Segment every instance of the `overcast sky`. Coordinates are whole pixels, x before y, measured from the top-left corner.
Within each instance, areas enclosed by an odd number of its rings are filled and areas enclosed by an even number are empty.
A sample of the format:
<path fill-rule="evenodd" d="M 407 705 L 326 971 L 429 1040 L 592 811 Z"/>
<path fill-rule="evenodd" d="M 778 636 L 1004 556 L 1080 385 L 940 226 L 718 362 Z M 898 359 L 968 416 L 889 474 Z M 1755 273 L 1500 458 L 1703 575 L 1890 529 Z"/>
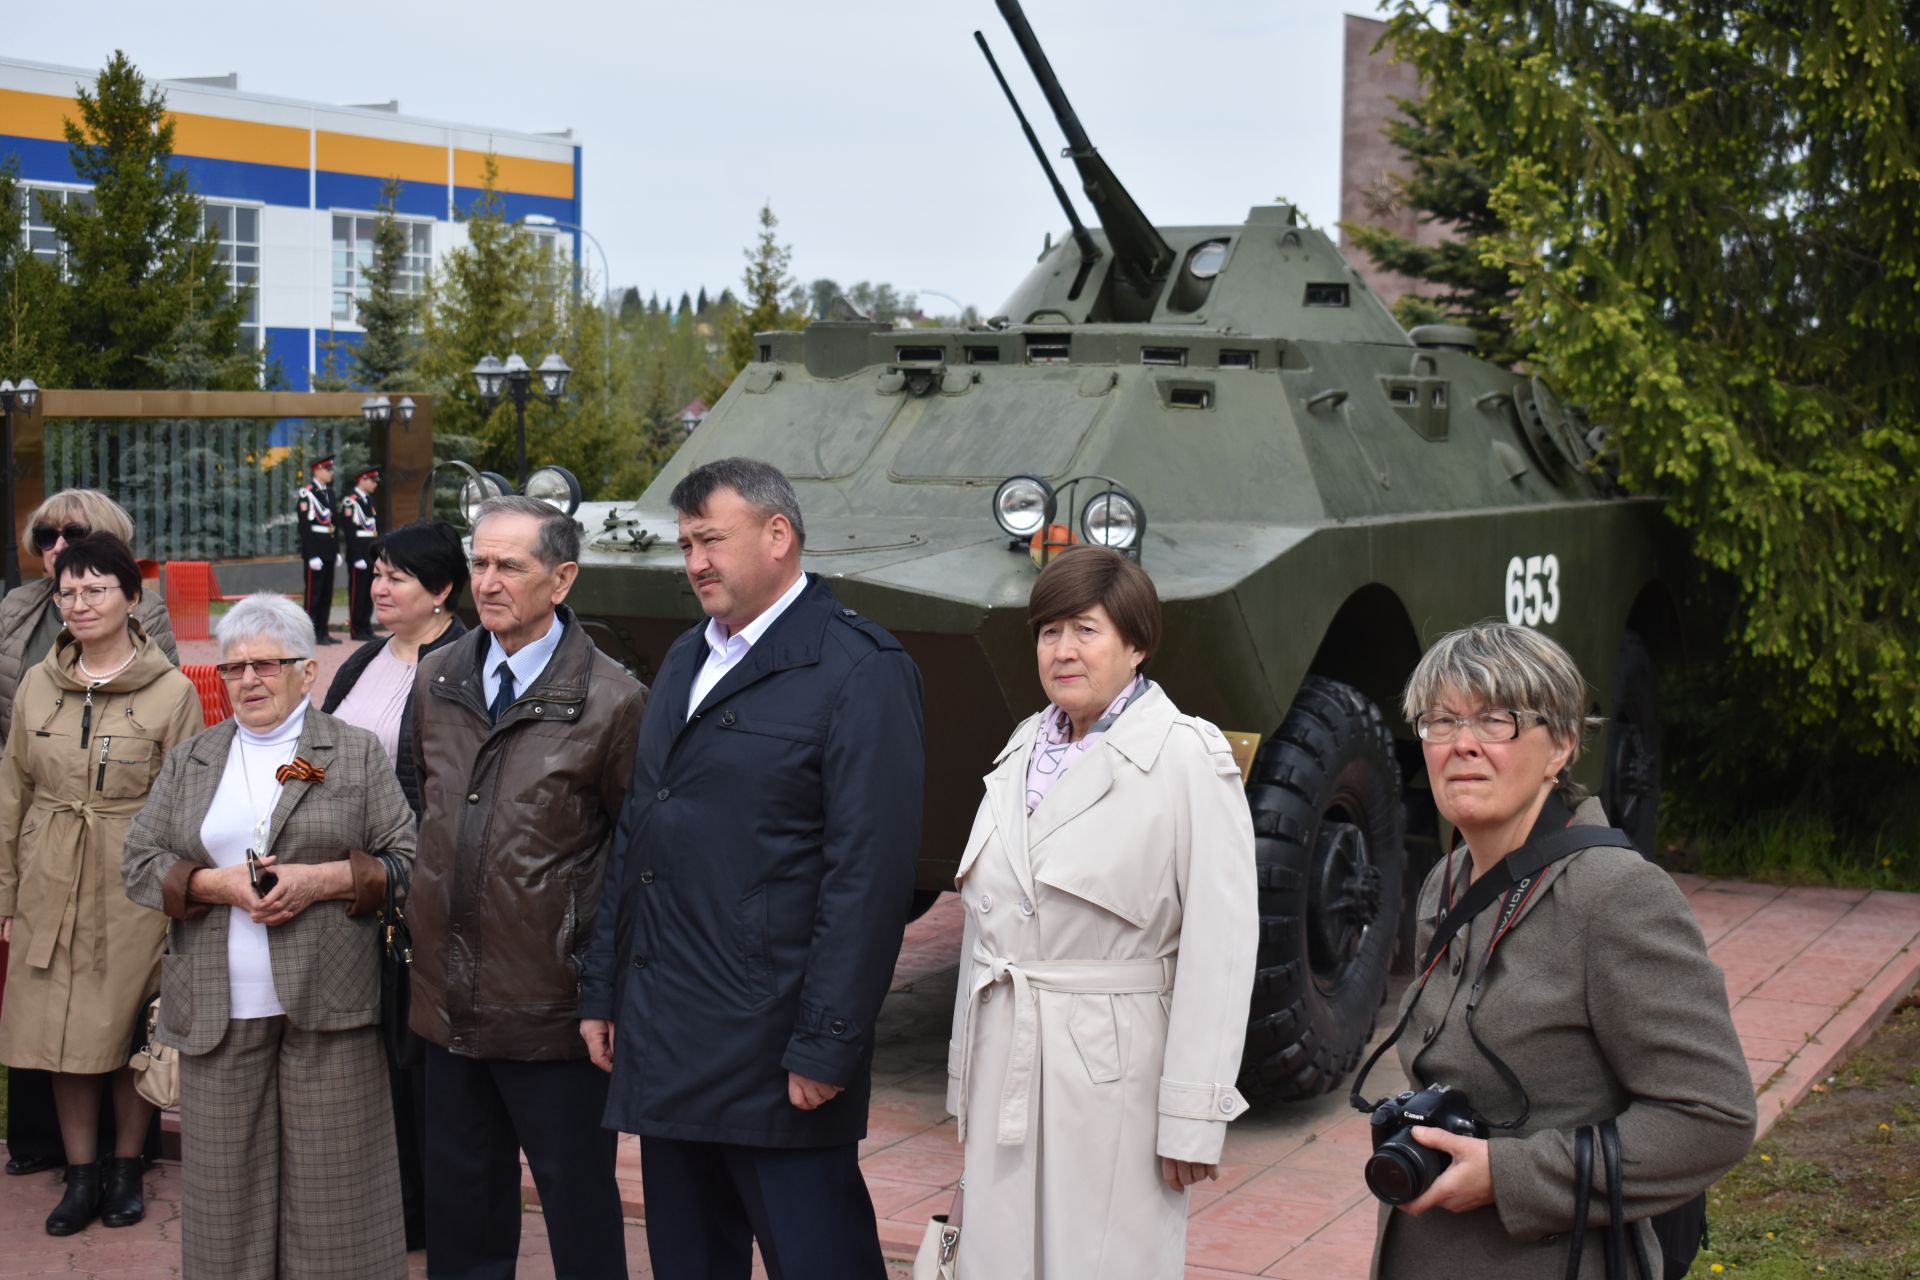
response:
<path fill-rule="evenodd" d="M 991 1 L 742 0 L 666 5 L 650 0 L 542 5 L 475 0 L 463 5 L 370 3 L 258 9 L 200 0 L 105 0 L 74 10 L 47 4 L 21 6 L 8 19 L 8 52 L 32 60 L 96 69 L 119 47 L 151 78 L 239 72 L 244 90 L 336 103 L 399 100 L 403 113 L 456 123 L 531 131 L 572 128 L 584 148 L 584 223 L 603 243 L 614 282 L 670 297 L 737 283 L 760 203 L 771 201 L 798 280 L 887 281 L 906 291 L 936 290 L 992 312 L 1065 223 L 970 34 L 982 29 L 1050 155 L 1062 138 Z M 1342 13 L 1373 13 L 1369 0 L 1025 0 L 1025 9 L 1088 133 L 1147 214 L 1161 224 L 1239 222 L 1250 206 L 1288 196 L 1321 226 L 1337 219 Z M 1078 200 L 1069 165 L 1055 161 Z"/>

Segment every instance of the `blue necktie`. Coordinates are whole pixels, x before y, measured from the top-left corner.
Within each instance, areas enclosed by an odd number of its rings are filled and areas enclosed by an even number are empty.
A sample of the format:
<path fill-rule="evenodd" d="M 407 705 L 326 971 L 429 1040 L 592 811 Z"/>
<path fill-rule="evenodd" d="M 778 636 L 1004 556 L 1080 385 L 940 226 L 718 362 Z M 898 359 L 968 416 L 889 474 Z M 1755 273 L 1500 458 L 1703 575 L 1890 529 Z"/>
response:
<path fill-rule="evenodd" d="M 496 723 L 515 701 L 515 692 L 513 676 L 509 663 L 504 660 L 497 668 L 499 683 L 497 693 L 489 708 L 490 718 Z"/>

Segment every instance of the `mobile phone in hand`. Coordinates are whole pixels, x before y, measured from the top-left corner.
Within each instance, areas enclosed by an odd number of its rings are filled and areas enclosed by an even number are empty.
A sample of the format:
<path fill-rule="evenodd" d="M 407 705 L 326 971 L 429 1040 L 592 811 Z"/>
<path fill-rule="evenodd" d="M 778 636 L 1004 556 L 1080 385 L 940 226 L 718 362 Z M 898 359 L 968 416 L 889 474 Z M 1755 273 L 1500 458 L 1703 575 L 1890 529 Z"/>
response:
<path fill-rule="evenodd" d="M 250 848 L 246 852 L 246 862 L 250 883 L 257 896 L 263 897 L 277 886 L 277 877 L 272 870 L 263 867 L 256 851 Z"/>

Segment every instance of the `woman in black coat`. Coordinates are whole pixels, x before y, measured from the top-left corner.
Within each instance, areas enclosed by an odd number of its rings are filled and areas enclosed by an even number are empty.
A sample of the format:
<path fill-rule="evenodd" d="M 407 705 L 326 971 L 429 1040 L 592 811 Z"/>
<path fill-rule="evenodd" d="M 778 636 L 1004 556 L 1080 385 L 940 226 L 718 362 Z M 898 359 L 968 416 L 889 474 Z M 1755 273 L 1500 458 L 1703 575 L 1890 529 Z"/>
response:
<path fill-rule="evenodd" d="M 420 658 L 464 635 L 467 629 L 452 610 L 468 579 L 468 563 L 460 538 L 446 523 L 421 521 L 394 530 L 374 546 L 372 596 L 377 623 L 392 634 L 366 642 L 346 660 L 329 687 L 321 710 L 375 733 L 394 764 L 401 788 L 418 821 L 420 806 L 411 741 L 411 692 Z M 424 1137 L 424 1070 L 422 1065 L 402 1066 L 389 1061 L 408 1249 L 424 1248 L 424 1198 L 422 1164 Z"/>

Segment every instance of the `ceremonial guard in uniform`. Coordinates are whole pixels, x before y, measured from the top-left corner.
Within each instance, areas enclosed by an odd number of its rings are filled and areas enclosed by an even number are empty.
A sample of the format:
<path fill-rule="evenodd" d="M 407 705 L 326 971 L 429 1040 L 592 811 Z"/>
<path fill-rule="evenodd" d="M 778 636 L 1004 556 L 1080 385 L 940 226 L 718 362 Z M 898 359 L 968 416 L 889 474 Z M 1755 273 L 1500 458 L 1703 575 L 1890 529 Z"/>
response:
<path fill-rule="evenodd" d="M 335 569 L 341 560 L 337 544 L 334 517 L 334 496 L 331 489 L 334 471 L 334 458 L 329 454 L 310 463 L 310 481 L 300 489 L 297 504 L 300 554 L 305 564 L 304 606 L 314 626 L 317 644 L 340 643 L 328 633 Z"/>
<path fill-rule="evenodd" d="M 350 639 L 365 640 L 374 638 L 373 605 L 371 593 L 373 550 L 379 536 L 374 494 L 380 482 L 379 467 L 369 467 L 355 474 L 353 487 L 342 500 L 343 530 L 347 544 L 346 554 L 349 583 L 349 609 Z"/>

